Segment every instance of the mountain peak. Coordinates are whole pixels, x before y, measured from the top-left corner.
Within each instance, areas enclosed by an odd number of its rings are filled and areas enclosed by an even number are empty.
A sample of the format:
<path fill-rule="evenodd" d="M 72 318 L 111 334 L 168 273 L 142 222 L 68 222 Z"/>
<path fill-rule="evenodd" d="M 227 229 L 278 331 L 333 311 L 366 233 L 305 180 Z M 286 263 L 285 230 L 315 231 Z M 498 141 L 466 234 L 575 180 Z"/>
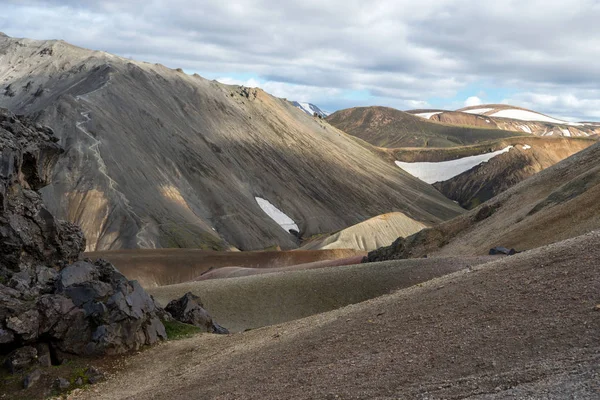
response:
<path fill-rule="evenodd" d="M 309 115 L 313 116 L 315 113 L 319 116 L 323 117 L 323 118 L 328 116 L 330 114 L 327 112 L 322 110 L 317 106 L 311 103 L 303 102 L 292 101 L 291 104 L 303 111 Z"/>

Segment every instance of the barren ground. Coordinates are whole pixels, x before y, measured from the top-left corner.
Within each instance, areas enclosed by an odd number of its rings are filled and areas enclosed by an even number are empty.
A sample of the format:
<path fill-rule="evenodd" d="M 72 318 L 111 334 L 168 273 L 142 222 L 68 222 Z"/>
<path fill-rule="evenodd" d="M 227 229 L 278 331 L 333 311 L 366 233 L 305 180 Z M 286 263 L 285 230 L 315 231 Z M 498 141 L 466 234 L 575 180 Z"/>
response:
<path fill-rule="evenodd" d="M 162 305 L 166 305 L 170 300 L 178 298 L 190 291 L 200 296 L 205 307 L 217 322 L 234 332 L 285 322 L 332 310 L 387 294 L 394 290 L 407 287 L 427 281 L 433 278 L 488 261 L 491 257 L 468 257 L 462 258 L 405 260 L 398 262 L 364 264 L 250 276 L 227 279 L 217 279 L 151 288 L 147 289 Z"/>
<path fill-rule="evenodd" d="M 231 399 L 438 398 L 452 399 L 463 398 L 497 399 L 520 398 L 573 398 L 594 399 L 599 397 L 600 333 L 600 278 L 598 267 L 600 252 L 600 232 L 587 235 L 464 270 L 375 299 L 296 321 L 228 336 L 203 335 L 180 341 L 166 343 L 129 358 L 119 375 L 83 394 L 81 398 L 122 399 Z"/>
<path fill-rule="evenodd" d="M 142 286 L 147 288 L 191 281 L 214 269 L 233 266 L 253 268 L 278 268 L 318 261 L 333 260 L 355 256 L 362 256 L 366 252 L 351 250 L 339 249 L 316 251 L 274 251 L 252 252 L 219 252 L 194 249 L 134 249 L 128 250 L 93 252 L 85 253 L 85 257 L 94 259 L 103 258 L 113 263 L 127 278 L 138 280 Z"/>

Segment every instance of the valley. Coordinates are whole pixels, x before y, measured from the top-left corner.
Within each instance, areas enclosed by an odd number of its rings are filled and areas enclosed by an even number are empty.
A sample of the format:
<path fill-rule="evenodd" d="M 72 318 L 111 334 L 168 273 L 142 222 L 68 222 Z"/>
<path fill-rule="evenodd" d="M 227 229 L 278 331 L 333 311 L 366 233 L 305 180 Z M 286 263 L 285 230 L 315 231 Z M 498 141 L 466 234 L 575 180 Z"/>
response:
<path fill-rule="evenodd" d="M 37 40 L 0 35 L 0 362 L 0 398 L 139 399 L 379 399 L 414 398 L 423 399 L 598 398 L 600 369 L 600 275 L 597 268 L 600 255 L 600 122 L 579 122 L 508 104 L 479 104 L 453 110 L 423 108 L 404 111 L 391 107 L 367 106 L 333 110 L 308 101 L 305 95 L 293 102 L 256 87 L 225 84 L 239 79 L 205 79 L 195 72 L 79 47 L 60 40 Z M 349 102 L 359 92 L 322 89 Z M 264 84 L 283 94 L 285 85 Z M 407 101 L 418 108 L 426 102 Z"/>
<path fill-rule="evenodd" d="M 377 149 L 302 112 L 286 101 L 271 96 L 261 90 L 225 85 L 158 65 L 128 60 L 105 53 L 86 50 L 58 41 L 37 41 L 4 37 L 0 41 L 0 50 L 4 55 L 0 70 L 4 93 L 10 85 L 11 96 L 0 95 L 0 107 L 34 116 L 36 121 L 54 128 L 67 152 L 59 162 L 53 182 L 42 193 L 52 212 L 81 226 L 88 240 L 87 251 L 127 248 L 197 247 L 215 250 L 259 250 L 274 246 L 289 250 L 299 246 L 297 238 L 279 227 L 260 207 L 255 198 L 260 197 L 272 203 L 295 221 L 304 237 L 339 230 L 380 214 L 397 211 L 428 225 L 459 215 L 463 211 L 436 190 L 407 174 L 398 174 L 396 167 L 382 160 Z M 28 87 L 41 88 L 38 96 L 28 91 Z M 419 195 L 419 204 L 406 200 Z"/>

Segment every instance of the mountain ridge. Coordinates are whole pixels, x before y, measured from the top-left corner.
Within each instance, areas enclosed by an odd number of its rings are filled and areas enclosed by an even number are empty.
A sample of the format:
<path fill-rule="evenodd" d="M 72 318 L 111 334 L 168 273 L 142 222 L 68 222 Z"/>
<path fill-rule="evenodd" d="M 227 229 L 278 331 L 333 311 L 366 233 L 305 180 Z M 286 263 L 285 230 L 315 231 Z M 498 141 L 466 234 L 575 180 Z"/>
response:
<path fill-rule="evenodd" d="M 409 110 L 407 112 L 433 122 L 438 122 L 458 126 L 471 126 L 521 132 L 538 136 L 586 137 L 597 136 L 600 132 L 599 124 L 584 122 L 574 122 L 558 119 L 542 113 L 524 108 L 507 104 L 482 104 L 482 105 L 466 107 L 455 111 L 434 109 Z"/>
<path fill-rule="evenodd" d="M 457 126 L 429 121 L 409 113 L 388 107 L 358 107 L 337 111 L 326 118 L 329 123 L 337 128 L 366 141 L 375 146 L 390 148 L 407 147 L 451 147 L 479 143 L 490 140 L 523 135 L 526 134 L 482 127 L 469 127 Z"/>
<path fill-rule="evenodd" d="M 0 106 L 27 115 L 55 129 L 66 152 L 55 171 L 54 183 L 43 190 L 45 202 L 58 217 L 80 224 L 89 240 L 88 250 L 146 247 L 196 247 L 219 250 L 232 248 L 260 250 L 274 245 L 289 249 L 298 247 L 297 238 L 284 230 L 258 207 L 255 197 L 264 198 L 288 215 L 300 226 L 301 234 L 307 236 L 341 229 L 382 213 L 400 211 L 424 223 L 438 222 L 459 214 L 463 211 L 432 188 L 399 171 L 375 148 L 297 110 L 287 101 L 273 97 L 261 90 L 221 84 L 159 65 L 128 60 L 99 51 L 90 51 L 58 41 L 1 38 L 0 43 Z"/>

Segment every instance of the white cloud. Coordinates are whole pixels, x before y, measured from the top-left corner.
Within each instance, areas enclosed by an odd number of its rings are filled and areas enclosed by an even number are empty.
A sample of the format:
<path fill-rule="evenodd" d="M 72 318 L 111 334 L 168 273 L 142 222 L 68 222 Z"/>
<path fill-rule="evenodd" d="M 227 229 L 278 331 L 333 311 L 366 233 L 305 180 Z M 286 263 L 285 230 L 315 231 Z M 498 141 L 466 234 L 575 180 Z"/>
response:
<path fill-rule="evenodd" d="M 211 74 L 219 70 L 222 77 L 243 74 L 260 77 L 260 85 L 277 95 L 305 101 L 336 96 L 338 105 L 344 104 L 346 92 L 365 92 L 384 103 L 403 105 L 434 98 L 448 99 L 447 103 L 462 102 L 457 93 L 480 82 L 488 82 L 494 88 L 518 88 L 524 93 L 534 93 L 537 97 L 528 96 L 528 102 L 539 101 L 533 108 L 549 113 L 559 102 L 565 114 L 584 111 L 588 117 L 598 113 L 590 106 L 599 95 L 590 93 L 600 79 L 600 70 L 593 60 L 600 59 L 600 2 L 596 0 L 499 0 L 479 3 L 474 8 L 472 0 L 380 0 L 373 2 L 346 0 L 283 2 L 276 0 L 204 0 L 200 2 L 189 0 L 105 0 L 96 2 L 75 0 L 3 0 L 0 16 L 0 30 L 10 35 L 42 39 L 60 38 L 81 46 L 104 50 L 133 58 Z M 559 96 L 563 100 L 544 100 L 543 96 Z M 565 94 L 572 93 L 574 97 L 569 101 Z"/>
<path fill-rule="evenodd" d="M 502 101 L 503 103 L 515 105 L 535 110 L 543 110 L 543 112 L 554 117 L 570 121 L 579 121 L 589 119 L 596 120 L 600 120 L 600 90 L 587 90 L 575 91 L 577 90 L 566 91 L 556 88 L 551 94 L 535 92 L 524 92 L 518 93 Z"/>
<path fill-rule="evenodd" d="M 483 104 L 483 102 L 479 97 L 475 96 L 470 96 L 472 97 L 469 97 L 465 100 L 464 105 L 465 107 L 476 106 Z"/>
<path fill-rule="evenodd" d="M 334 88 L 326 88 L 314 86 L 291 84 L 283 82 L 269 81 L 261 82 L 253 78 L 246 80 L 241 80 L 228 77 L 216 78 L 216 80 L 222 83 L 232 85 L 240 85 L 253 88 L 258 87 L 277 97 L 286 98 L 293 101 L 310 102 L 320 103 L 320 100 L 329 101 L 331 97 L 335 97 L 341 95 L 341 90 Z"/>

